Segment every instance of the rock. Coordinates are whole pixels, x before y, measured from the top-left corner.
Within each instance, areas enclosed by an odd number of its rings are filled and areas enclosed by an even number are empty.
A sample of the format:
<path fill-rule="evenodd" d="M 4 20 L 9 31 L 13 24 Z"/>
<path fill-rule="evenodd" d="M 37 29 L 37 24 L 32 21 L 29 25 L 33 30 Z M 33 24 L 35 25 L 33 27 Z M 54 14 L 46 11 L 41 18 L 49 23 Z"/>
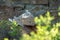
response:
<path fill-rule="evenodd" d="M 46 12 L 48 8 L 47 6 L 41 5 L 26 5 L 26 9 L 27 9 L 35 16 L 33 17 L 38 16 L 40 16 L 42 14 L 46 13 Z"/>
<path fill-rule="evenodd" d="M 19 0 L 16 2 L 20 2 L 22 4 L 48 4 L 48 0 Z"/>
<path fill-rule="evenodd" d="M 34 17 L 30 12 L 29 13 L 27 9 L 26 12 L 19 16 L 20 17 L 15 17 L 14 19 L 16 20 L 19 25 L 22 25 L 20 24 L 25 25 L 35 25 L 34 21 Z"/>

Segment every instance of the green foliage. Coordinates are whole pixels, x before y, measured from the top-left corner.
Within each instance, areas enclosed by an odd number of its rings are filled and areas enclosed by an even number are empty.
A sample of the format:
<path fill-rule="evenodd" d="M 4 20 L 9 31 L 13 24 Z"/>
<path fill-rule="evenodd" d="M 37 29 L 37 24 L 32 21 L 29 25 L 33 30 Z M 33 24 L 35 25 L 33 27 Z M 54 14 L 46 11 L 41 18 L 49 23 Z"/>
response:
<path fill-rule="evenodd" d="M 9 35 L 7 36 L 16 37 L 21 36 L 21 30 L 22 30 L 20 26 L 17 25 L 16 21 L 10 22 L 7 20 L 4 20 L 0 21 L 0 29 L 1 27 L 0 32 L 4 30 L 4 32 L 5 32 Z M 6 35 L 6 34 L 5 33 L 5 35 Z"/>
<path fill-rule="evenodd" d="M 60 17 L 60 5 L 58 8 L 59 13 L 58 11 L 58 14 Z"/>
<path fill-rule="evenodd" d="M 15 36 L 17 33 L 17 27 L 18 29 L 16 21 L 14 21 L 10 24 L 12 24 L 10 28 L 12 29 L 9 31 L 9 33 L 11 36 Z"/>
<path fill-rule="evenodd" d="M 21 35 L 21 31 L 22 31 L 21 27 L 17 25 L 16 21 L 14 20 L 11 24 L 10 30 L 9 33 L 10 36 L 16 36 L 17 34 L 17 36 Z"/>
<path fill-rule="evenodd" d="M 38 17 L 35 17 L 35 20 L 34 20 L 37 25 L 36 28 L 37 28 L 37 32 L 36 33 L 32 32 L 31 31 L 31 36 L 27 35 L 29 34 L 24 34 L 21 40 L 60 40 L 60 33 L 59 26 L 60 28 L 60 23 L 52 24 L 51 23 L 54 18 L 55 17 L 50 16 L 50 12 L 48 10 L 45 16 L 40 15 L 39 19 Z"/>
<path fill-rule="evenodd" d="M 10 40 L 8 38 L 4 38 L 4 40 Z"/>

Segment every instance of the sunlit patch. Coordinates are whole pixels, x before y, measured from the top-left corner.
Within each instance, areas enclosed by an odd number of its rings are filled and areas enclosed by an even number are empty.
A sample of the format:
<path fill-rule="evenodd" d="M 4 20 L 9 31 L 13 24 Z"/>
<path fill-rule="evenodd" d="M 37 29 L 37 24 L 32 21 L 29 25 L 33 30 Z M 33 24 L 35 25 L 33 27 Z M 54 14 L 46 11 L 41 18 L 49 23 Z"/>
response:
<path fill-rule="evenodd" d="M 8 38 L 4 38 L 4 40 L 10 40 Z"/>

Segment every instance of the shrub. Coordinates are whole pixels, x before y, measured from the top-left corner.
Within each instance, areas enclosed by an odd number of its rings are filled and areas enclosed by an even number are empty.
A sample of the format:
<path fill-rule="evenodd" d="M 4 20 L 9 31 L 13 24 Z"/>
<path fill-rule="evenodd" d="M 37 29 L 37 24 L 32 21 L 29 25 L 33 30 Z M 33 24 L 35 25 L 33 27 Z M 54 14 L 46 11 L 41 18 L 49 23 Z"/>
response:
<path fill-rule="evenodd" d="M 21 36 L 21 27 L 16 24 L 16 21 L 13 21 L 12 23 L 6 20 L 2 20 L 1 22 L 0 20 L 0 40 L 2 40 L 7 37 L 9 39 L 14 39 L 14 38 L 18 40 Z"/>
<path fill-rule="evenodd" d="M 50 12 L 48 10 L 45 16 L 40 15 L 39 19 L 38 17 L 35 17 L 35 20 L 34 20 L 37 25 L 36 28 L 37 28 L 37 32 L 36 33 L 32 32 L 31 31 L 31 36 L 27 35 L 29 34 L 24 34 L 22 38 L 20 39 L 23 40 L 60 40 L 60 32 L 59 28 L 60 26 L 60 22 L 55 24 L 51 24 L 53 19 L 55 18 L 52 16 L 50 16 Z"/>

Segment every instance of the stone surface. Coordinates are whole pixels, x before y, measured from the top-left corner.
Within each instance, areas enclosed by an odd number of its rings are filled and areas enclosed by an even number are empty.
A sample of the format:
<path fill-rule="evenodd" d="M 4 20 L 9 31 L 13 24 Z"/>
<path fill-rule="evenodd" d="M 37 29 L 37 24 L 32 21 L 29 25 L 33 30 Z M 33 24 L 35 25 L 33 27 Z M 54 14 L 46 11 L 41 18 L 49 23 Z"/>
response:
<path fill-rule="evenodd" d="M 11 1 L 7 0 L 9 1 L 6 0 L 2 1 L 4 0 L 0 0 L 0 7 L 1 5 L 0 10 L 0 19 L 6 19 L 10 18 L 14 16 L 18 16 L 22 14 L 22 12 L 23 14 L 26 9 L 30 11 L 34 16 L 40 16 L 38 15 L 46 13 L 47 10 L 57 10 L 58 9 L 59 1 L 60 0 L 56 1 L 58 0 L 49 0 L 50 1 L 48 2 L 48 0 L 18 0 L 13 1 L 9 0 Z M 47 4 L 47 2 L 50 4 L 45 5 L 46 2 Z M 43 3 L 40 5 L 38 4 Z M 37 5 L 32 5 L 35 4 Z M 12 6 L 7 6 L 10 5 Z M 8 4 L 8 2 L 9 2 L 9 3 Z M 25 3 L 26 3 L 26 4 L 25 5 Z M 48 7 L 48 5 L 49 5 L 49 6 Z M 5 6 L 6 6 L 6 7 L 5 8 Z"/>
<path fill-rule="evenodd" d="M 0 19 L 9 19 L 7 18 L 12 17 L 13 14 L 12 13 L 13 9 L 9 7 L 3 6 L 2 8 L 0 5 L 0 13 L 1 11 L 0 15 Z"/>
<path fill-rule="evenodd" d="M 34 21 L 34 17 L 30 12 L 26 11 L 26 12 L 19 16 L 20 17 L 15 17 L 14 19 L 16 20 L 18 24 L 22 26 L 23 25 L 35 25 Z"/>
<path fill-rule="evenodd" d="M 40 5 L 27 5 L 26 8 L 27 9 L 35 16 L 40 16 L 42 14 L 46 13 L 47 9 L 48 11 L 48 6 Z"/>
<path fill-rule="evenodd" d="M 16 1 L 21 3 L 22 4 L 48 4 L 48 0 L 17 0 L 19 1 L 16 0 Z"/>

